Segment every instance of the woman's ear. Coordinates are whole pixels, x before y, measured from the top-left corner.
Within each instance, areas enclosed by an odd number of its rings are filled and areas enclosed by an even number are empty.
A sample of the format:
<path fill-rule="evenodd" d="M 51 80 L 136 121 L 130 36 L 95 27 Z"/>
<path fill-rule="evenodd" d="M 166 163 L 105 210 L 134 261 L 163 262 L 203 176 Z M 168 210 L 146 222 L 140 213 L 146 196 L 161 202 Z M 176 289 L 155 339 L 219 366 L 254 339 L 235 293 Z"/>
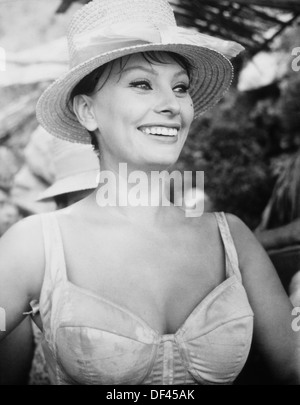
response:
<path fill-rule="evenodd" d="M 95 131 L 98 127 L 94 114 L 92 106 L 92 100 L 86 95 L 78 95 L 74 97 L 73 102 L 73 110 L 76 115 L 79 122 L 89 131 Z"/>

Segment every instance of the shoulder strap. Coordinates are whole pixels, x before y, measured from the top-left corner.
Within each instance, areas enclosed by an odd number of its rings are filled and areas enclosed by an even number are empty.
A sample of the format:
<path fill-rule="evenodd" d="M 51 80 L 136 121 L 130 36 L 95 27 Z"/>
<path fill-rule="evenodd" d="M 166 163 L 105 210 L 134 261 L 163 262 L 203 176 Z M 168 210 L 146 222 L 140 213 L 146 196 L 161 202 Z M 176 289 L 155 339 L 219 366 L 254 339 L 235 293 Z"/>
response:
<path fill-rule="evenodd" d="M 225 251 L 226 263 L 226 273 L 227 277 L 235 274 L 241 282 L 241 274 L 239 268 L 238 257 L 235 246 L 226 217 L 225 212 L 214 212 L 221 236 L 223 243 Z"/>
<path fill-rule="evenodd" d="M 56 320 L 55 313 L 56 309 L 59 304 L 59 300 L 60 294 L 55 293 L 56 288 L 60 288 L 66 279 L 66 270 L 63 247 L 61 235 L 55 212 L 40 214 L 42 225 L 45 255 L 45 273 L 44 280 L 39 301 L 39 309 L 43 324 L 43 339 L 47 348 L 47 352 L 51 353 L 51 358 L 56 359 L 55 337 L 56 329 L 55 324 Z M 34 316 L 34 308 L 31 304 L 33 311 Z M 50 358 L 50 353 L 48 357 Z"/>
<path fill-rule="evenodd" d="M 66 266 L 64 254 L 63 244 L 61 234 L 57 220 L 55 211 L 49 213 L 41 214 L 42 225 L 44 241 L 45 253 L 45 274 L 50 278 L 52 283 L 66 280 Z"/>

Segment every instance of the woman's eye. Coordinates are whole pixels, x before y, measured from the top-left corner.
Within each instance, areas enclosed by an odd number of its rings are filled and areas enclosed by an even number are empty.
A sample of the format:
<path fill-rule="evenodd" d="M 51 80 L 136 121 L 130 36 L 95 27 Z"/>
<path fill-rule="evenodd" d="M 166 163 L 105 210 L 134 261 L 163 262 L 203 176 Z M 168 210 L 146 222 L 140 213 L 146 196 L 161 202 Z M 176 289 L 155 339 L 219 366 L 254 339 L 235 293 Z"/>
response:
<path fill-rule="evenodd" d="M 179 85 L 178 85 L 174 87 L 174 91 L 181 94 L 185 94 L 188 93 L 190 86 L 185 84 L 181 84 Z"/>
<path fill-rule="evenodd" d="M 147 81 L 138 81 L 130 83 L 130 86 L 136 88 L 138 88 L 144 90 L 151 90 L 152 88 L 149 82 Z"/>

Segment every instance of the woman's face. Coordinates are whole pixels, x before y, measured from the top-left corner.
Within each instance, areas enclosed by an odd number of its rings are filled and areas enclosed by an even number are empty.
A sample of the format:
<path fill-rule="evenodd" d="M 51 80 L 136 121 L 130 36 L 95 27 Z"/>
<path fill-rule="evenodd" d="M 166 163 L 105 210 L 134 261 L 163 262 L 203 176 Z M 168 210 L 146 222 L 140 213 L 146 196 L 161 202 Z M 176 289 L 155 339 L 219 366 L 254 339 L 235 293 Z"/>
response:
<path fill-rule="evenodd" d="M 189 78 L 185 69 L 176 62 L 165 52 L 162 56 L 165 63 L 150 63 L 140 54 L 131 55 L 124 68 L 120 73 L 120 59 L 109 65 L 99 81 L 92 96 L 88 96 L 95 120 L 96 133 L 100 144 L 101 158 L 106 164 L 117 164 L 121 162 L 125 162 L 134 167 L 148 169 L 166 168 L 176 162 L 187 137 L 194 113 L 192 100 L 189 94 Z"/>

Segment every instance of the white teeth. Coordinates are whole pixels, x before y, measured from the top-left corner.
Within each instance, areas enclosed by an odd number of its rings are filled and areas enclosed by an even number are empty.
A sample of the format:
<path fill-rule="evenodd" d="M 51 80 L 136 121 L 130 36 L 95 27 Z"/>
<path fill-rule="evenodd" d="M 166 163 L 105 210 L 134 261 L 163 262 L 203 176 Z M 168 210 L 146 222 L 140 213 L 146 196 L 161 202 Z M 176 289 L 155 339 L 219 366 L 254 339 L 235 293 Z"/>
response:
<path fill-rule="evenodd" d="M 178 130 L 177 128 L 159 127 L 145 127 L 141 129 L 141 131 L 147 134 L 156 135 L 172 136 L 176 136 L 178 134 Z"/>

